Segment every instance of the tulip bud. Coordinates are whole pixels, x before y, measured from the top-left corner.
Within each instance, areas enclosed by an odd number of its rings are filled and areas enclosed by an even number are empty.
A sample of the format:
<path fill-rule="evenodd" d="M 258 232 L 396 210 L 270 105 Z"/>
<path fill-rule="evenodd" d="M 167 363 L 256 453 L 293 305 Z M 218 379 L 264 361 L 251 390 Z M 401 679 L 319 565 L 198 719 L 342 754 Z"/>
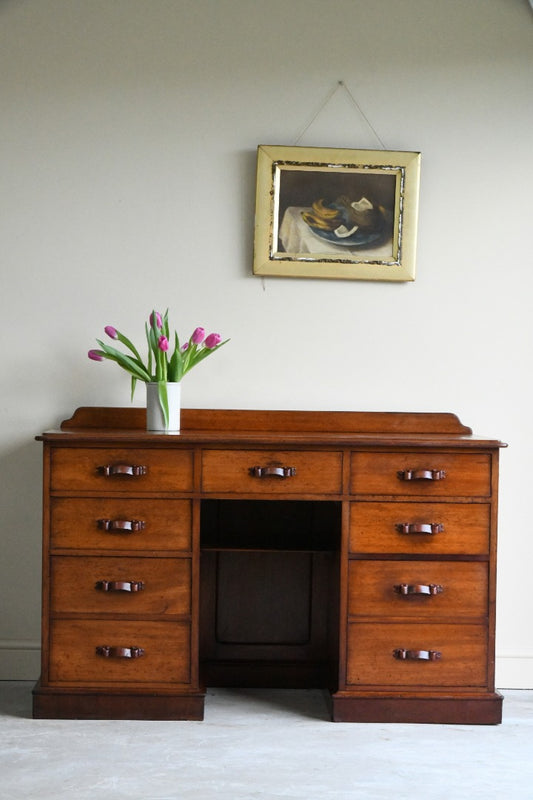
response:
<path fill-rule="evenodd" d="M 106 326 L 104 330 L 105 330 L 105 332 L 110 338 L 115 340 L 118 339 L 118 331 L 112 326 Z"/>
<path fill-rule="evenodd" d="M 158 312 L 152 312 L 150 316 L 150 323 L 152 327 L 152 328 L 156 327 L 159 329 L 163 328 L 162 327 L 162 317 L 160 313 Z M 155 322 L 154 319 L 154 313 L 155 313 Z"/>
<path fill-rule="evenodd" d="M 222 340 L 221 334 L 216 333 L 212 333 L 207 336 L 204 343 L 206 348 L 212 349 L 219 345 Z"/>
<path fill-rule="evenodd" d="M 94 349 L 88 351 L 88 355 L 89 359 L 96 361 L 104 361 L 104 355 L 102 351 Z"/>
<path fill-rule="evenodd" d="M 193 333 L 191 337 L 192 343 L 197 345 L 201 344 L 204 340 L 206 335 L 204 327 L 197 327 Z"/>
<path fill-rule="evenodd" d="M 159 337 L 158 342 L 158 346 L 161 351 L 166 352 L 169 348 L 169 344 L 168 339 L 164 336 L 163 335 Z"/>
<path fill-rule="evenodd" d="M 189 346 L 189 342 L 187 341 L 180 347 L 181 352 L 185 352 L 188 350 Z"/>

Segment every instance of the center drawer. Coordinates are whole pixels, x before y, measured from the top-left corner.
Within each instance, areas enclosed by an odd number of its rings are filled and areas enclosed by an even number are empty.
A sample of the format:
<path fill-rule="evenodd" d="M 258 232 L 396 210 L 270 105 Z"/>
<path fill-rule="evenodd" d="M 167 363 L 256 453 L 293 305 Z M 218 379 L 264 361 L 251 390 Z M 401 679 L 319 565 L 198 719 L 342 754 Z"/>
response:
<path fill-rule="evenodd" d="M 341 492 L 342 484 L 342 453 L 334 451 L 283 451 L 249 450 L 230 451 L 222 450 L 204 450 L 202 457 L 202 491 L 206 493 L 240 493 L 268 495 L 276 495 L 298 493 L 302 495 L 317 494 L 337 494 Z"/>
<path fill-rule="evenodd" d="M 189 615 L 191 611 L 191 559 L 98 557 L 56 556 L 51 559 L 51 614 L 115 615 L 119 614 L 142 615 Z"/>
<path fill-rule="evenodd" d="M 190 450 L 142 448 L 51 448 L 51 491 L 69 490 L 129 493 L 150 491 L 165 492 L 191 491 L 193 487 L 193 454 Z"/>

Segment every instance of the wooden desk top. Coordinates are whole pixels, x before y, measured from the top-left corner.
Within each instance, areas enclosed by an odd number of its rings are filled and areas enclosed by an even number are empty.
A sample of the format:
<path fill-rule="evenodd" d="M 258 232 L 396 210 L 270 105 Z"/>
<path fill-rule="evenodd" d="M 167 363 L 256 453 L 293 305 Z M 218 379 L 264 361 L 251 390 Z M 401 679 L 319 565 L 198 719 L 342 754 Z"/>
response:
<path fill-rule="evenodd" d="M 499 441 L 473 435 L 471 428 L 462 424 L 458 417 L 451 413 L 433 413 L 257 410 L 181 409 L 181 433 L 158 433 L 145 431 L 146 413 L 145 408 L 95 407 L 79 407 L 72 417 L 62 422 L 60 430 L 48 431 L 36 438 L 42 441 L 66 440 L 79 441 L 103 440 L 108 441 L 141 441 L 145 444 L 174 447 L 178 444 L 211 443 L 242 444 L 276 444 L 346 446 L 365 444 L 376 446 L 410 446 L 501 447 L 507 446 Z"/>

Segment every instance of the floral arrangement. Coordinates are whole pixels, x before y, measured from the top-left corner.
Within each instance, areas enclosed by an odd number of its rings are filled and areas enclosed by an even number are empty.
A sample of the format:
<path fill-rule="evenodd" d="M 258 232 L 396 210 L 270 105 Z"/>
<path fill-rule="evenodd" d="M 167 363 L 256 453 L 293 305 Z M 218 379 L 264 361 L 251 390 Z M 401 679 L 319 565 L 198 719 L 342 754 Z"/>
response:
<path fill-rule="evenodd" d="M 105 333 L 113 340 L 117 340 L 131 352 L 124 353 L 98 339 L 99 349 L 92 349 L 87 353 L 90 359 L 95 361 L 112 360 L 131 375 L 131 398 L 133 399 L 137 381 L 158 382 L 159 399 L 166 423 L 168 425 L 168 399 L 166 386 L 167 382 L 180 382 L 187 372 L 225 344 L 229 339 L 223 341 L 219 333 L 206 334 L 204 327 L 197 327 L 188 340 L 181 345 L 176 331 L 174 335 L 174 347 L 171 353 L 168 310 L 163 314 L 153 310 L 145 325 L 145 330 L 148 347 L 148 360 L 144 362 L 134 344 L 111 324 L 105 327 Z"/>

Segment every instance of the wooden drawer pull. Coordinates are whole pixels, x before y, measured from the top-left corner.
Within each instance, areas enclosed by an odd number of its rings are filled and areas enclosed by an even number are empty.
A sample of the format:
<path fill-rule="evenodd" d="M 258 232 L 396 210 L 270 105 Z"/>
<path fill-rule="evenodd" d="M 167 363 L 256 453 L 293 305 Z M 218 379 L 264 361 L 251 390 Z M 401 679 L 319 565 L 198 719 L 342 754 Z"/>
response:
<path fill-rule="evenodd" d="M 121 476 L 143 476 L 147 474 L 147 467 L 143 465 L 115 464 L 110 464 L 108 465 L 104 465 L 97 467 L 97 471 L 106 477 Z"/>
<path fill-rule="evenodd" d="M 432 650 L 411 650 L 400 648 L 393 650 L 393 657 L 398 660 L 434 661 L 440 660 L 442 656 L 441 652 Z"/>
<path fill-rule="evenodd" d="M 144 589 L 144 581 L 115 581 L 101 580 L 96 582 L 95 589 L 106 592 L 138 592 Z"/>
<path fill-rule="evenodd" d="M 400 584 L 398 585 L 394 585 L 393 589 L 397 593 L 404 596 L 415 595 L 436 595 L 443 592 L 443 588 L 441 585 L 431 584 Z"/>
<path fill-rule="evenodd" d="M 110 532 L 137 532 L 145 529 L 145 521 L 141 520 L 123 520 L 99 519 L 97 522 L 97 528 Z"/>
<path fill-rule="evenodd" d="M 397 473 L 399 479 L 405 481 L 416 481 L 420 480 L 427 481 L 436 481 L 443 480 L 446 476 L 445 470 L 433 469 L 419 469 L 413 470 L 409 469 L 407 470 L 402 470 Z"/>
<path fill-rule="evenodd" d="M 442 523 L 399 523 L 394 526 L 398 532 L 405 534 L 426 534 L 433 535 L 444 531 L 444 527 Z"/>
<path fill-rule="evenodd" d="M 144 655 L 145 653 L 144 649 L 136 646 L 125 647 L 104 645 L 105 646 L 97 646 L 95 651 L 96 655 L 108 658 L 138 658 Z"/>
<path fill-rule="evenodd" d="M 264 466 L 266 467 L 257 466 L 249 468 L 249 474 L 254 477 L 262 478 L 267 477 L 273 477 L 288 478 L 296 475 L 296 468 L 292 467 Z"/>

